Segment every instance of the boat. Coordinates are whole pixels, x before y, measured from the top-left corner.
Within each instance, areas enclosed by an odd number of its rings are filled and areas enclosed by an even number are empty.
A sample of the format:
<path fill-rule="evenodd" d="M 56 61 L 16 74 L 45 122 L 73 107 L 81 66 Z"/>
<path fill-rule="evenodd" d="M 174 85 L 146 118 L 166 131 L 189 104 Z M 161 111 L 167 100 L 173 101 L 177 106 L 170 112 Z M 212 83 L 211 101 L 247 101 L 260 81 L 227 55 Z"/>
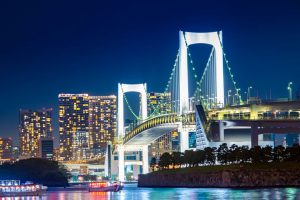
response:
<path fill-rule="evenodd" d="M 104 181 L 100 181 L 98 182 L 90 182 L 88 186 L 89 193 L 90 192 L 117 192 L 123 189 L 123 184 L 120 182 L 114 182 Z"/>
<path fill-rule="evenodd" d="M 31 182 L 27 182 L 24 184 L 20 184 L 20 180 L 0 180 L 0 197 L 8 197 L 27 196 L 41 196 L 43 191 L 47 189 L 43 186 L 39 184 L 35 184 Z"/>

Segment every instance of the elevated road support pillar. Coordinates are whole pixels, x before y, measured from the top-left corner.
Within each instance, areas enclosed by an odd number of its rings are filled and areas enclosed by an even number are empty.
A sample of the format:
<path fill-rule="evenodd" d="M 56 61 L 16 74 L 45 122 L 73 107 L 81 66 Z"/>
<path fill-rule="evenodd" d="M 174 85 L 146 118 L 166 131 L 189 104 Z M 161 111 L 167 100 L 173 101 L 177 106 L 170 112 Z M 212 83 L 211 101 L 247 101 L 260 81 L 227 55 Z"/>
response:
<path fill-rule="evenodd" d="M 259 136 L 258 131 L 258 124 L 254 122 L 254 123 L 251 124 L 251 147 L 259 146 L 258 145 L 258 134 Z"/>
<path fill-rule="evenodd" d="M 124 154 L 125 148 L 124 150 L 124 146 L 125 145 L 122 144 L 118 145 L 118 175 L 119 181 L 124 182 L 125 180 L 125 169 Z"/>
<path fill-rule="evenodd" d="M 144 145 L 142 149 L 142 158 L 143 164 L 142 168 L 143 166 L 142 172 L 143 170 L 143 174 L 145 174 L 149 173 L 149 160 L 148 149 L 148 145 Z"/>
<path fill-rule="evenodd" d="M 180 133 L 180 152 L 182 152 L 182 153 L 189 149 L 189 132 L 185 130 L 181 130 Z"/>
<path fill-rule="evenodd" d="M 219 130 L 220 142 L 224 141 L 225 137 L 224 136 L 224 122 L 223 121 L 219 121 Z"/>

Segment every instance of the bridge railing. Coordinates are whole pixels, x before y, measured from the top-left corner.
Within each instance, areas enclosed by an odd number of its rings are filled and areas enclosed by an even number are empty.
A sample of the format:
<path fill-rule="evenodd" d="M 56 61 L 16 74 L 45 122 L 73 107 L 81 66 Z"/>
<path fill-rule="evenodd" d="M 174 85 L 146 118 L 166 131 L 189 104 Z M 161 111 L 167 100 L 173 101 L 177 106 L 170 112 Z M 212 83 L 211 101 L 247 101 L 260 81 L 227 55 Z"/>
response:
<path fill-rule="evenodd" d="M 124 144 L 125 143 L 133 137 L 137 135 L 139 133 L 145 130 L 156 126 L 161 124 L 170 123 L 174 123 L 179 122 L 179 116 L 175 113 L 171 113 L 173 114 L 164 115 L 155 117 L 140 124 L 131 131 L 126 134 L 123 140 Z"/>
<path fill-rule="evenodd" d="M 169 113 L 167 114 L 162 114 L 154 116 L 152 116 L 148 118 L 145 120 L 140 120 L 130 124 L 126 129 L 125 132 L 125 134 L 127 134 L 131 132 L 137 128 L 138 127 L 139 127 L 146 122 L 151 121 L 151 120 L 166 116 L 172 115 L 176 113 Z"/>
<path fill-rule="evenodd" d="M 182 115 L 181 120 L 183 126 L 191 125 L 195 125 L 196 118 L 195 116 L 195 112 L 192 112 Z"/>
<path fill-rule="evenodd" d="M 150 120 L 155 119 L 158 117 L 167 116 L 171 114 L 171 115 L 176 113 L 165 113 L 163 114 L 155 115 L 151 116 L 147 116 L 149 117 L 145 120 L 143 120 L 135 121 L 131 123 L 126 127 L 125 134 L 128 134 L 129 133 L 138 127 L 145 122 L 146 122 Z"/>
<path fill-rule="evenodd" d="M 123 143 L 125 143 L 138 134 L 150 128 L 152 128 L 159 125 L 166 124 L 173 124 L 181 122 L 183 126 L 191 125 L 195 125 L 195 114 L 196 113 L 192 112 L 182 115 L 182 116 L 175 113 L 170 114 L 166 114 L 155 117 L 140 124 L 132 130 L 126 134 L 124 138 L 123 139 Z"/>
<path fill-rule="evenodd" d="M 278 114 L 270 113 L 272 114 L 266 113 L 259 113 L 254 117 L 252 116 L 251 118 L 250 113 L 234 113 L 232 114 L 224 114 L 220 116 L 216 115 L 212 115 L 208 118 L 211 120 L 298 120 L 300 119 L 299 115 L 289 114 L 281 115 L 283 114 Z"/>

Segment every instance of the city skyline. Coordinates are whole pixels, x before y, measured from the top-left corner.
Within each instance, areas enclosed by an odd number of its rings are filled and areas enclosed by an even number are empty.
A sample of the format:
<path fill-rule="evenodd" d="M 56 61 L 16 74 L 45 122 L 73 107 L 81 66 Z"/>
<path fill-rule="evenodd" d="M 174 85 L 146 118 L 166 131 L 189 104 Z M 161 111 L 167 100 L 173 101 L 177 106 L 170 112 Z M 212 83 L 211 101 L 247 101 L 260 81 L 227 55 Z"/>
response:
<path fill-rule="evenodd" d="M 300 17 L 298 11 L 299 6 L 291 1 L 291 5 L 270 4 L 248 5 L 247 9 L 242 4 L 235 4 L 240 10 L 230 14 L 225 11 L 234 4 L 221 3 L 203 4 L 190 2 L 195 8 L 189 7 L 189 11 L 181 10 L 181 5 L 175 2 L 169 4 L 161 3 L 160 8 L 153 4 L 145 5 L 129 5 L 115 10 L 127 15 L 124 19 L 120 19 L 112 14 L 116 7 L 108 3 L 103 6 L 107 11 L 96 9 L 101 6 L 96 4 L 94 9 L 86 5 L 81 8 L 77 3 L 61 5 L 64 8 L 55 8 L 55 5 L 41 5 L 40 10 L 34 4 L 18 5 L 7 5 L 8 8 L 16 8 L 11 14 L 4 11 L 0 13 L 3 19 L 16 14 L 10 21 L 0 21 L 6 31 L 1 32 L 0 62 L 1 70 L 0 80 L 2 93 L 10 97 L 5 99 L 3 95 L 0 101 L 2 106 L 0 113 L 0 136 L 17 138 L 18 118 L 18 109 L 36 109 L 46 107 L 53 108 L 54 135 L 58 137 L 57 121 L 58 115 L 58 107 L 57 94 L 62 93 L 88 93 L 92 95 L 104 95 L 117 94 L 117 82 L 134 83 L 147 82 L 148 91 L 163 92 L 178 48 L 178 31 L 208 31 L 223 30 L 223 39 L 227 55 L 238 83 L 244 91 L 250 85 L 254 87 L 254 93 L 258 90 L 259 96 L 264 98 L 271 88 L 273 97 L 287 97 L 286 85 L 290 81 L 294 81 L 294 92 L 298 87 L 297 76 L 300 71 L 296 68 L 300 63 L 298 58 L 300 39 L 299 33 L 300 27 L 297 22 Z M 63 12 L 69 6 L 74 9 L 68 13 Z M 251 18 L 246 15 L 252 12 L 257 14 Z M 52 18 L 53 8 L 58 15 Z M 195 55 L 203 51 L 195 48 Z M 168 9 L 171 16 L 165 15 Z M 143 19 L 134 19 L 138 15 Z M 263 22 L 257 26 L 256 21 Z M 24 14 L 23 19 L 18 12 Z M 106 23 L 107 18 L 112 19 Z M 268 19 L 273 19 L 270 24 Z M 201 59 L 206 59 L 205 54 Z M 161 68 L 161 73 L 156 75 Z M 28 13 L 24 11 L 27 7 Z M 38 21 L 37 16 L 41 17 Z"/>

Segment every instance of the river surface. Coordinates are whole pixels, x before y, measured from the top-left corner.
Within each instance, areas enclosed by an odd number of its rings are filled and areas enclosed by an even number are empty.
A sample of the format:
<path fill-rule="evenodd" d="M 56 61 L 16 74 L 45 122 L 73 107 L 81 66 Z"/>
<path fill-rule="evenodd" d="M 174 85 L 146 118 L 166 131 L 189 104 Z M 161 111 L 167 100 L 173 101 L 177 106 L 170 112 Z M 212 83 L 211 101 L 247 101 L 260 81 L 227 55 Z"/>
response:
<path fill-rule="evenodd" d="M 279 199 L 277 200 L 285 199 L 287 200 L 298 199 L 300 200 L 300 188 L 276 188 L 254 189 L 237 189 L 203 188 L 138 188 L 135 184 L 125 185 L 123 190 L 119 192 L 100 193 L 90 193 L 86 191 L 49 191 L 44 193 L 42 197 L 23 197 L 13 199 L 19 200 L 44 200 L 48 199 L 53 200 L 96 200 L 100 199 L 117 200 L 146 200 L 150 199 L 159 200 L 187 200 L 208 199 L 212 200 L 219 199 L 249 199 L 253 200 L 258 199 Z M 8 200 L 12 200 L 13 198 L 6 198 Z"/>

